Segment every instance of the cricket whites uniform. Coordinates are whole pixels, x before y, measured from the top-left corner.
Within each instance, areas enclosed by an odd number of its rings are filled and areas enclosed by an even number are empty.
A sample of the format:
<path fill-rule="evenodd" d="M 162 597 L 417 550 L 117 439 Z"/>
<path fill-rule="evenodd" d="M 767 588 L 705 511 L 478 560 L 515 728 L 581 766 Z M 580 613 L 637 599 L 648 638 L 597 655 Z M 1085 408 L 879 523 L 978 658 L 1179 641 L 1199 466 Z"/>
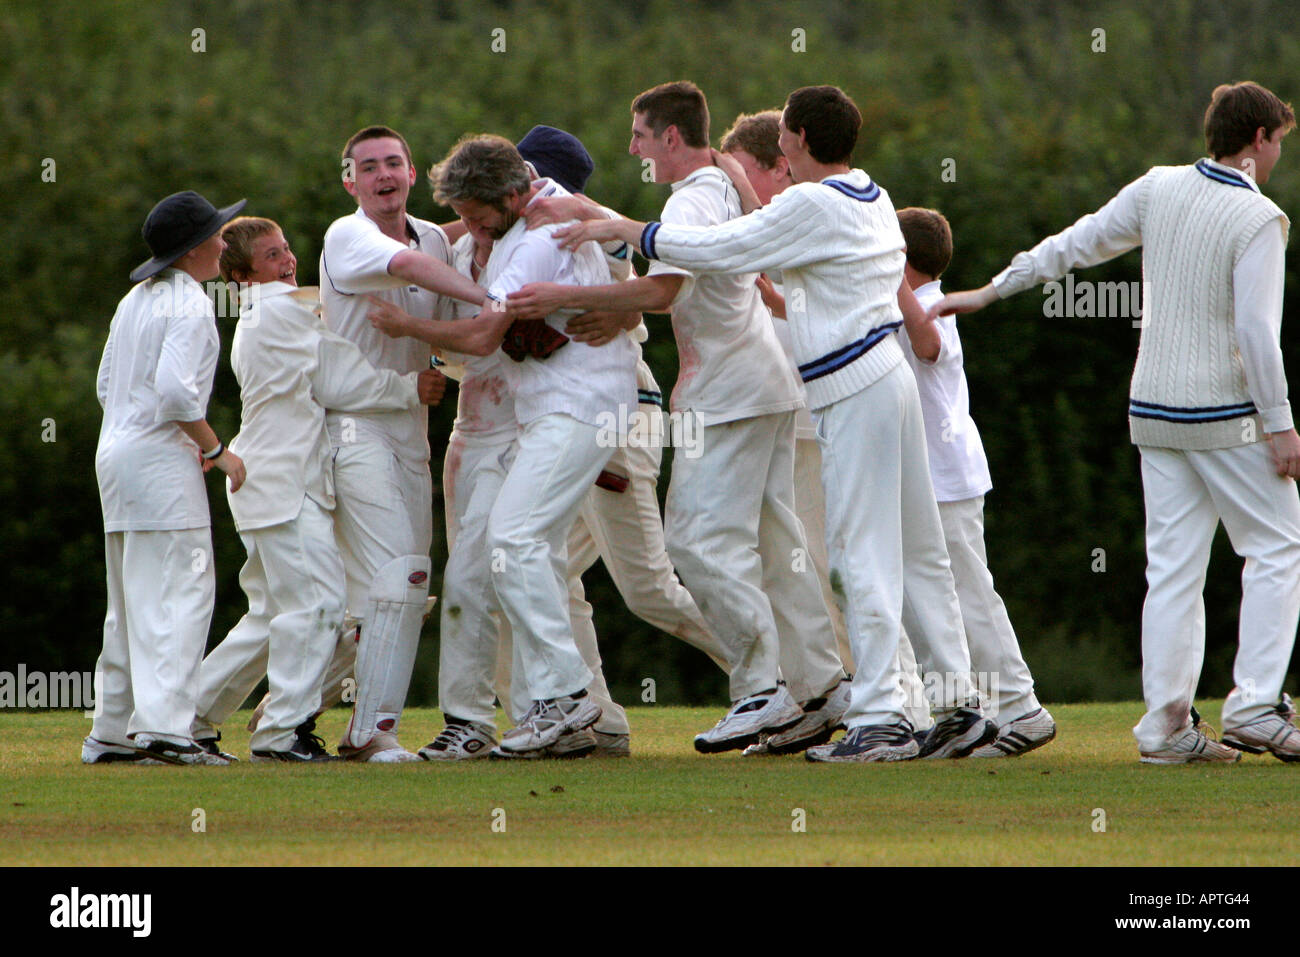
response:
<path fill-rule="evenodd" d="M 90 737 L 109 744 L 143 747 L 156 740 L 189 745 L 197 676 L 207 637 L 215 596 L 209 509 L 198 447 L 175 423 L 204 419 L 220 349 L 212 303 L 201 284 L 179 269 L 169 268 L 134 287 L 117 307 L 97 375 L 97 397 L 104 411 L 96 457 L 96 469 L 104 518 L 108 597 L 103 649 L 97 665 L 96 711 Z"/>
<path fill-rule="evenodd" d="M 634 343 L 624 335 L 599 348 L 572 341 L 546 358 L 501 363 L 514 394 L 516 421 L 520 429 L 517 450 L 488 518 L 488 544 L 496 593 L 510 626 L 530 699 L 549 700 L 586 689 L 594 676 L 575 645 L 569 612 L 567 540 L 583 500 L 610 457 L 610 449 L 599 442 L 603 430 L 618 440 L 617 423 L 637 406 Z M 553 237 L 555 225 L 529 231 L 521 218 L 494 246 L 483 279 L 489 298 L 500 302 L 529 282 L 545 281 L 584 285 L 604 284 L 610 277 L 602 252 L 589 244 L 572 253 L 560 250 Z M 547 179 L 536 181 L 536 198 L 567 195 L 563 188 Z M 561 333 L 570 314 L 559 311 L 543 320 Z"/>
<path fill-rule="evenodd" d="M 325 424 L 326 407 L 337 412 L 414 412 L 419 406 L 415 372 L 404 375 L 372 368 L 353 343 L 329 331 L 304 300 L 315 300 L 317 291 L 276 282 L 251 285 L 242 295 L 240 320 L 232 342 L 231 365 L 241 388 L 242 425 L 230 448 L 245 461 L 249 477 L 239 492 L 229 494 L 231 513 L 249 555 L 239 581 L 249 600 L 249 612 L 202 663 L 195 734 L 205 738 L 243 702 L 263 673 L 269 678 L 270 698 L 249 746 L 254 751 L 288 751 L 294 744 L 296 729 L 320 709 L 322 683 L 344 620 L 345 573 L 332 526 L 335 503 L 332 455 Z"/>
<path fill-rule="evenodd" d="M 691 415 L 700 426 L 698 448 L 677 449 L 665 510 L 667 551 L 713 633 L 725 647 L 733 701 L 773 688 L 782 675 L 795 701 L 809 700 L 831 689 L 844 677 L 826 604 L 813 577 L 792 570 L 795 555 L 808 552 L 804 530 L 794 511 L 795 412 L 805 404 L 796 378 L 784 356 L 755 283 L 756 269 L 733 275 L 698 274 L 694 264 L 652 262 L 648 275 L 680 275 L 684 281 L 671 307 L 681 369 L 671 399 L 672 412 Z M 729 178 L 717 167 L 703 166 L 676 183 L 662 214 L 664 226 L 715 226 L 741 216 L 740 200 Z"/>
<path fill-rule="evenodd" d="M 905 588 L 918 613 L 918 630 L 912 637 L 925 670 L 950 678 L 935 685 L 932 701 L 937 717 L 975 702 L 969 662 L 929 473 L 917 389 L 893 332 L 902 325 L 896 299 L 903 274 L 903 242 L 890 197 L 859 169 L 815 183 L 796 184 L 776 196 L 768 206 L 709 230 L 650 222 L 640 241 L 646 256 L 703 274 L 780 270 L 787 295 L 792 342 L 821 446 L 831 584 L 841 597 L 856 667 L 846 724 L 850 727 L 898 724 L 905 698 L 899 684 L 900 622 Z"/>
<path fill-rule="evenodd" d="M 958 598 L 973 671 L 997 682 L 997 698 L 990 700 L 986 711 L 1002 727 L 1039 709 L 1031 674 L 1024 660 L 1002 599 L 995 591 L 986 556 L 983 512 L 984 496 L 992 487 L 990 472 L 978 431 L 969 411 L 969 392 L 963 366 L 963 353 L 955 315 L 936 318 L 941 344 L 937 359 L 925 362 L 916 355 L 902 330 L 899 342 L 915 377 L 924 421 L 930 472 Z M 927 310 L 943 297 L 937 279 L 913 290 L 920 306 Z M 907 632 L 916 629 L 909 603 L 904 606 L 903 624 Z"/>
<path fill-rule="evenodd" d="M 418 645 L 428 587 L 432 522 L 426 408 L 364 413 L 328 409 L 326 424 L 333 452 L 336 497 L 335 530 L 347 577 L 347 604 L 350 614 L 362 622 L 356 661 L 357 697 L 352 720 L 340 750 L 363 749 L 379 735 L 396 735 Z M 390 239 L 360 210 L 333 223 L 325 235 L 320 262 L 322 314 L 329 329 L 355 344 L 373 367 L 405 374 L 428 368 L 431 346 L 412 338 L 391 339 L 369 324 L 367 293 L 391 301 L 416 317 L 433 317 L 438 296 L 391 275 L 387 264 L 398 254 L 410 248 L 450 263 L 450 243 L 435 224 L 407 216 L 407 243 Z M 387 736 L 382 743 L 394 749 L 398 746 Z"/>
<path fill-rule="evenodd" d="M 1154 168 L 1097 211 L 1017 257 L 992 282 L 1002 298 L 1080 267 L 1095 265 L 1141 245 L 1147 293 L 1129 408 L 1131 438 L 1141 451 L 1146 518 L 1148 592 L 1142 619 L 1143 687 L 1147 712 L 1133 731 L 1143 754 L 1164 750 L 1191 725 L 1189 711 L 1201 671 L 1205 638 L 1203 591 L 1212 538 L 1221 520 L 1237 553 L 1245 559 L 1238 653 L 1234 665 L 1234 686 L 1221 713 L 1225 734 L 1264 717 L 1278 706 L 1300 616 L 1300 501 L 1294 480 L 1276 475 L 1263 434 L 1293 428 L 1280 345 L 1285 246 L 1290 221 L 1241 171 L 1204 158 L 1191 166 Z"/>

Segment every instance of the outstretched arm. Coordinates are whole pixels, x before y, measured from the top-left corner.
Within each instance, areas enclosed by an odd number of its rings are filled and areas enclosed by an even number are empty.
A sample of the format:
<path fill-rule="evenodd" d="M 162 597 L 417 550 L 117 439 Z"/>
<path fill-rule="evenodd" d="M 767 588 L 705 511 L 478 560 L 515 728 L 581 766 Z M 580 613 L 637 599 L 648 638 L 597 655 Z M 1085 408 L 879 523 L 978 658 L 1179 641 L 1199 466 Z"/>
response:
<path fill-rule="evenodd" d="M 372 307 L 367 316 L 375 327 L 392 338 L 411 337 L 428 343 L 433 347 L 478 356 L 489 355 L 499 347 L 513 318 L 504 307 L 500 308 L 494 302 L 475 317 L 451 321 L 424 319 L 413 316 L 394 304 L 368 295 Z"/>
<path fill-rule="evenodd" d="M 482 287 L 450 266 L 433 257 L 415 250 L 405 250 L 392 257 L 388 265 L 388 272 L 392 275 L 434 292 L 479 305 L 483 304 L 485 297 Z"/>

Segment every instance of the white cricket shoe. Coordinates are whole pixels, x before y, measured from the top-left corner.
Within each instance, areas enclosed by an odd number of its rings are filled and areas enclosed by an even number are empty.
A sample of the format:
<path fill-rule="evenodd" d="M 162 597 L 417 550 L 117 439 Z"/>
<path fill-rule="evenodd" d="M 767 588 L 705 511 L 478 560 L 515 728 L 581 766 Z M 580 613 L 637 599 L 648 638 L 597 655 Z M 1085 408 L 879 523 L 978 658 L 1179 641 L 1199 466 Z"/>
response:
<path fill-rule="evenodd" d="M 360 748 L 350 745 L 346 732 L 338 747 L 338 756 L 347 760 L 369 763 L 403 763 L 420 761 L 421 757 L 404 749 L 392 732 L 379 732 L 365 745 Z"/>
<path fill-rule="evenodd" d="M 1289 695 L 1283 694 L 1279 704 L 1267 715 L 1245 725 L 1224 731 L 1221 743 L 1237 750 L 1254 754 L 1271 753 L 1284 762 L 1300 762 L 1300 731 L 1294 724 L 1296 710 Z"/>
<path fill-rule="evenodd" d="M 83 741 L 81 756 L 82 764 L 97 764 L 121 762 L 137 762 L 143 759 L 144 755 L 136 748 L 130 745 L 122 745 L 103 741 L 87 736 Z"/>
<path fill-rule="evenodd" d="M 804 712 L 790 695 L 784 685 L 739 699 L 713 728 L 694 737 L 694 746 L 698 752 L 707 754 L 743 749 L 759 740 L 761 734 L 775 734 L 788 729 L 800 722 L 804 716 Z"/>
<path fill-rule="evenodd" d="M 238 757 L 233 754 L 224 751 L 220 749 L 219 745 L 222 735 L 218 732 L 214 737 L 195 738 L 194 743 L 203 750 L 212 755 L 216 755 L 231 763 L 239 761 Z"/>
<path fill-rule="evenodd" d="M 808 748 L 804 753 L 807 761 L 823 763 L 861 763 L 905 761 L 916 758 L 920 750 L 911 724 L 905 719 L 895 724 L 867 725 L 850 728 L 845 737 L 836 742 Z"/>
<path fill-rule="evenodd" d="M 997 737 L 991 743 L 978 747 L 970 753 L 970 757 L 985 758 L 995 758 L 1019 756 L 1047 744 L 1055 738 L 1057 730 L 1054 720 L 1048 710 L 1040 708 L 999 728 Z"/>
<path fill-rule="evenodd" d="M 1174 765 L 1192 763 L 1233 763 L 1241 760 L 1241 752 L 1214 740 L 1201 730 L 1199 726 L 1193 725 L 1180 734 L 1167 747 L 1149 752 L 1140 752 L 1140 763 L 1161 765 Z"/>
<path fill-rule="evenodd" d="M 506 751 L 500 745 L 492 749 L 489 755 L 492 759 L 527 760 L 557 759 L 568 760 L 583 758 L 598 752 L 598 734 L 589 728 L 562 734 L 553 745 L 540 750 L 521 752 Z"/>
<path fill-rule="evenodd" d="M 792 754 L 829 741 L 831 736 L 842 724 L 850 703 L 851 681 L 846 676 L 823 695 L 803 703 L 801 720 L 788 730 L 767 736 L 765 751 L 753 753 Z M 752 752 L 748 747 L 744 753 L 748 754 Z"/>
<path fill-rule="evenodd" d="M 564 733 L 585 730 L 595 723 L 602 715 L 602 709 L 590 701 L 589 696 L 584 692 L 579 696 L 567 695 L 552 699 L 536 701 L 519 726 L 505 733 L 501 741 L 500 750 L 514 754 L 541 751 L 555 744 Z"/>
<path fill-rule="evenodd" d="M 493 727 L 483 724 L 448 717 L 445 727 L 433 741 L 419 750 L 418 755 L 426 761 L 446 761 L 469 760 L 487 757 L 489 753 L 497 744 Z"/>

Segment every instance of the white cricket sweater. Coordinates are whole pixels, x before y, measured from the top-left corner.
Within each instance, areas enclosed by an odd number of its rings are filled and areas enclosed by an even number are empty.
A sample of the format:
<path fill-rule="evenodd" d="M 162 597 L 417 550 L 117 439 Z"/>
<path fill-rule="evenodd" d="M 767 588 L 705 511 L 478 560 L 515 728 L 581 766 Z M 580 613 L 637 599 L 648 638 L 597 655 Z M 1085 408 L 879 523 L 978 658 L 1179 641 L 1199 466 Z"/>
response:
<path fill-rule="evenodd" d="M 1204 165 L 1153 169 L 1145 195 L 1139 194 L 1143 240 L 1143 274 L 1149 291 L 1130 393 L 1130 432 L 1135 445 L 1187 449 L 1230 448 L 1261 440 L 1264 430 L 1250 394 L 1234 321 L 1233 270 L 1251 240 L 1268 221 L 1285 216 L 1276 204 L 1243 182 Z"/>
<path fill-rule="evenodd" d="M 1075 269 L 1095 265 L 1142 245 L 1145 288 L 1144 320 L 1130 392 L 1130 435 L 1139 446 L 1208 450 L 1238 446 L 1261 440 L 1264 434 L 1293 427 L 1280 348 L 1283 253 L 1289 224 L 1284 214 L 1238 171 L 1204 158 L 1190 167 L 1156 167 L 1129 185 L 1101 209 L 1018 256 L 991 281 L 1001 299 Z"/>
<path fill-rule="evenodd" d="M 903 279 L 904 243 L 890 196 L 859 169 L 814 183 L 801 183 L 786 189 L 762 209 L 714 227 L 689 227 L 650 222 L 641 236 L 641 248 L 648 257 L 702 273 L 728 273 L 782 270 L 794 354 L 805 386 L 809 409 L 820 409 L 872 385 L 904 360 L 894 332 L 903 323 L 896 296 Z"/>

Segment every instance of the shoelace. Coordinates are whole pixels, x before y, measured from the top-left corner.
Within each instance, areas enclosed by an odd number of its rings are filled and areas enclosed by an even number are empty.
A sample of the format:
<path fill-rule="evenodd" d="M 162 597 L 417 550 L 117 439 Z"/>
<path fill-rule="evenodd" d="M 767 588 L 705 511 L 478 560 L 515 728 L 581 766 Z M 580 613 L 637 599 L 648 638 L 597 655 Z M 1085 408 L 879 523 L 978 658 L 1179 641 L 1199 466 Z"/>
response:
<path fill-rule="evenodd" d="M 320 736 L 313 733 L 315 726 L 315 719 L 310 719 L 296 729 L 296 736 L 305 746 L 309 754 L 315 755 L 327 753 L 324 739 Z"/>

